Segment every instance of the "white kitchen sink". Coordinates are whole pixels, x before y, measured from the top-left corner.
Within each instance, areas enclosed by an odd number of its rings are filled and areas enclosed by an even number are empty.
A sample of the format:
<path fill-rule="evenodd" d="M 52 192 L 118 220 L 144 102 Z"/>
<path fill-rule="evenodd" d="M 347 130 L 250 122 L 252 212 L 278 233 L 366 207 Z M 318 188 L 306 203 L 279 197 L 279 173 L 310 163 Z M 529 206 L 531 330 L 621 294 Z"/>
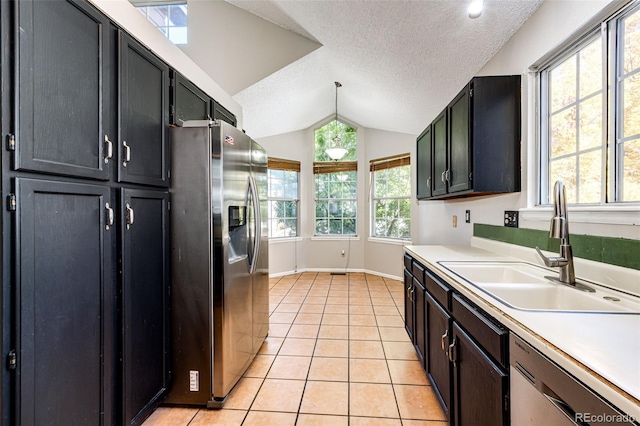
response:
<path fill-rule="evenodd" d="M 579 281 L 594 291 L 583 291 L 552 280 L 558 275 L 557 271 L 553 271 L 534 265 L 522 262 L 452 262 L 438 262 L 444 267 L 490 296 L 515 309 L 526 310 L 580 312 L 595 312 L 640 314 L 640 298 L 592 283 Z"/>

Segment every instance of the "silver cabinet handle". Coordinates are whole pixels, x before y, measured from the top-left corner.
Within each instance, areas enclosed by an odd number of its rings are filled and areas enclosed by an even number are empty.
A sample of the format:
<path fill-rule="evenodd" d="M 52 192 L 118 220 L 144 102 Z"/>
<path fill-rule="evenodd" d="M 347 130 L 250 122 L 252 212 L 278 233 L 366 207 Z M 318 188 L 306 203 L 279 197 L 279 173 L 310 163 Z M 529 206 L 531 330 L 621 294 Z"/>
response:
<path fill-rule="evenodd" d="M 448 337 L 448 328 L 443 335 L 441 337 L 441 347 L 442 351 L 446 353 L 447 351 L 447 345 L 446 340 Z"/>
<path fill-rule="evenodd" d="M 129 203 L 127 203 L 125 208 L 126 212 L 126 221 L 127 229 L 129 229 L 134 223 L 135 218 L 134 215 L 134 211 L 132 207 L 131 207 Z"/>
<path fill-rule="evenodd" d="M 455 348 L 457 343 L 457 339 L 455 337 L 453 341 L 453 342 L 448 348 L 448 357 L 450 362 L 454 363 L 454 367 L 456 362 L 456 357 Z"/>
<path fill-rule="evenodd" d="M 445 172 L 447 171 L 443 171 L 441 175 L 441 179 L 443 183 L 446 183 L 445 178 Z"/>
<path fill-rule="evenodd" d="M 131 147 L 127 144 L 126 140 L 122 142 L 123 148 L 123 166 L 126 167 L 128 162 L 130 162 L 131 158 Z"/>
<path fill-rule="evenodd" d="M 104 136 L 105 149 L 106 151 L 104 157 L 104 163 L 107 164 L 112 157 L 113 155 L 113 143 L 109 140 L 108 135 Z"/>
<path fill-rule="evenodd" d="M 408 300 L 410 301 L 414 301 L 413 296 L 413 294 L 414 290 L 412 286 L 408 286 L 410 287 L 407 287 L 407 291 L 406 295 Z"/>
<path fill-rule="evenodd" d="M 113 227 L 114 221 L 114 212 L 109 203 L 105 203 L 105 210 L 106 214 L 105 229 L 109 230 L 112 225 Z"/>
<path fill-rule="evenodd" d="M 431 177 L 428 177 L 427 180 L 427 187 L 430 188 L 431 186 Z"/>
<path fill-rule="evenodd" d="M 450 169 L 447 169 L 445 172 L 445 180 L 448 182 L 450 182 Z"/>

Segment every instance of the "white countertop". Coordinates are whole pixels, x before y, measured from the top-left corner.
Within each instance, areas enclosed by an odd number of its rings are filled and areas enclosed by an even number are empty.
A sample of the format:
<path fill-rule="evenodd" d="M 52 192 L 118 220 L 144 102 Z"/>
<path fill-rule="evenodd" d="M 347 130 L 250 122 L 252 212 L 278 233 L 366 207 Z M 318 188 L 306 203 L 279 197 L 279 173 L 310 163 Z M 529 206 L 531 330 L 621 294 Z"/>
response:
<path fill-rule="evenodd" d="M 545 311 L 545 312 L 514 309 L 493 298 L 457 276 L 436 262 L 443 261 L 479 261 L 516 260 L 534 262 L 528 251 L 535 253 L 533 249 L 473 238 L 471 246 L 406 246 L 405 250 L 451 285 L 455 289 L 563 368 L 625 413 L 640 420 L 640 315 L 631 314 L 580 313 Z M 635 288 L 637 293 L 640 289 L 640 271 L 603 265 L 608 280 L 618 272 L 623 289 Z M 602 282 L 593 278 L 593 269 L 597 269 L 602 264 L 576 259 L 576 275 L 580 278 L 589 277 L 589 281 Z M 590 273 L 586 276 L 580 274 L 581 270 Z"/>

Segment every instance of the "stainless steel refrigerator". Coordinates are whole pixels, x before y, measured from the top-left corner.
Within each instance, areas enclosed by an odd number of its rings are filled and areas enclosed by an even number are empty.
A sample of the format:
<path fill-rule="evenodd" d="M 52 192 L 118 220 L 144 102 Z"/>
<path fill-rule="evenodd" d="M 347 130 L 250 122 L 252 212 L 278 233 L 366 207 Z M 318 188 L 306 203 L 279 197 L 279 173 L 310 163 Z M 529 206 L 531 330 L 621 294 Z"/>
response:
<path fill-rule="evenodd" d="M 221 121 L 198 120 L 185 122 L 183 127 L 171 128 L 171 204 L 172 268 L 171 299 L 172 341 L 172 386 L 164 402 L 172 404 L 206 405 L 210 408 L 221 408 L 231 390 L 253 360 L 268 332 L 269 303 L 268 296 L 268 238 L 266 213 L 267 179 L 267 154 L 261 146 L 233 126 Z"/>

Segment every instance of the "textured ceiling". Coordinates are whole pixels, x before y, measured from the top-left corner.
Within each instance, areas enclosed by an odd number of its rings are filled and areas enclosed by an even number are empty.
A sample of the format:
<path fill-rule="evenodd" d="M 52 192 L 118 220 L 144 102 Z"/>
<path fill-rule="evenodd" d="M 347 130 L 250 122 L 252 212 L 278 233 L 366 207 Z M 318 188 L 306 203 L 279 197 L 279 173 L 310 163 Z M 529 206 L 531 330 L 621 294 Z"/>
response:
<path fill-rule="evenodd" d="M 232 4 L 292 31 L 321 43 L 321 47 L 235 94 L 233 98 L 243 107 L 244 128 L 254 139 L 307 128 L 334 114 L 335 81 L 340 81 L 338 113 L 341 117 L 365 127 L 414 134 L 418 134 L 483 66 L 540 5 L 543 0 L 486 0 L 482 16 L 477 19 L 469 19 L 466 11 L 469 1 L 445 0 L 343 0 L 339 1 L 311 0 L 282 1 L 266 0 L 255 1 L 229 0 Z"/>

